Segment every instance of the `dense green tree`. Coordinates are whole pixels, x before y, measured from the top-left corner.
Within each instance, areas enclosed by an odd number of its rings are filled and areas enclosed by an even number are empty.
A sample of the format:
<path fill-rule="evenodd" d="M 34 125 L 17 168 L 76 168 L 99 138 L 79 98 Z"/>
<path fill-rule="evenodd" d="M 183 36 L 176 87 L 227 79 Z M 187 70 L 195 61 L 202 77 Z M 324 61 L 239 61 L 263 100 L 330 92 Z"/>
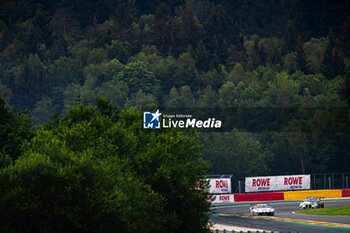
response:
<path fill-rule="evenodd" d="M 0 209 L 7 209 L 6 214 L 1 214 L 1 230 L 5 232 L 31 232 L 35 231 L 44 232 L 116 232 L 132 232 L 136 231 L 151 232 L 161 232 L 163 219 L 161 207 L 162 199 L 147 186 L 137 179 L 129 172 L 123 171 L 116 158 L 103 161 L 95 158 L 101 151 L 74 153 L 64 146 L 62 141 L 51 133 L 42 131 L 35 140 L 34 148 L 28 152 L 13 165 L 0 171 L 0 180 L 2 187 L 6 188 L 1 192 Z M 81 129 L 88 127 L 88 125 L 80 125 Z M 148 224 L 152 222 L 157 224 Z"/>
<path fill-rule="evenodd" d="M 144 46 L 141 51 L 134 56 L 130 58 L 130 62 L 135 62 L 140 61 L 144 63 L 147 67 L 155 76 L 160 81 L 161 89 L 161 94 L 163 94 L 170 90 L 170 89 L 174 84 L 173 71 L 176 65 L 176 59 L 171 56 L 165 58 L 161 56 L 159 50 L 154 46 Z"/>
<path fill-rule="evenodd" d="M 259 65 L 263 65 L 265 62 L 264 58 L 261 53 L 261 49 L 262 50 L 260 42 L 261 38 L 255 34 L 252 34 L 249 39 L 247 37 L 244 42 L 244 47 L 245 49 L 248 62 L 248 67 L 255 68 Z"/>
<path fill-rule="evenodd" d="M 300 171 L 302 174 L 306 174 L 306 164 L 310 162 L 311 158 L 309 151 L 308 152 L 307 138 L 305 133 L 300 130 L 302 130 L 299 124 L 299 122 L 295 121 L 291 121 L 287 127 L 284 129 L 288 132 L 286 132 L 286 136 L 288 144 L 288 147 L 291 152 L 292 156 L 297 158 L 299 160 L 300 164 Z"/>
<path fill-rule="evenodd" d="M 156 94 L 159 88 L 159 81 L 157 80 L 152 72 L 148 71 L 144 63 L 142 62 L 130 62 L 124 67 L 118 75 L 118 79 L 127 83 L 130 89 L 130 93 L 133 94 L 140 90 L 146 93 L 151 93 Z"/>
<path fill-rule="evenodd" d="M 189 85 L 193 87 L 197 84 L 196 75 L 197 77 L 197 72 L 194 58 L 192 56 L 190 53 L 186 52 L 187 53 L 182 53 L 177 60 L 178 61 L 174 64 L 176 65 L 174 72 L 174 81 L 175 86 L 179 87 L 185 85 Z"/>
<path fill-rule="evenodd" d="M 211 88 L 211 86 L 207 86 L 200 94 L 198 102 L 199 106 L 199 107 L 204 108 L 209 108 L 209 107 L 213 108 L 218 106 L 217 102 L 218 100 L 218 95 L 216 91 Z"/>
<path fill-rule="evenodd" d="M 204 84 L 202 85 L 209 85 L 213 87 L 213 89 L 217 90 L 223 85 L 226 80 L 226 75 L 220 70 L 213 69 L 199 75 L 200 82 Z"/>
<path fill-rule="evenodd" d="M 267 163 L 271 158 L 272 154 L 269 152 L 263 149 L 259 141 L 255 139 L 252 134 L 245 132 L 241 132 L 236 129 L 231 132 L 223 133 L 216 133 L 204 134 L 202 137 L 202 141 L 206 146 L 203 151 L 204 158 L 210 160 L 212 163 L 211 173 L 216 174 L 233 174 L 236 181 L 245 177 L 261 175 L 269 173 L 269 168 L 267 167 Z"/>
<path fill-rule="evenodd" d="M 185 44 L 190 44 L 195 45 L 202 35 L 203 34 L 202 25 L 196 15 L 196 1 L 192 0 L 184 0 L 185 3 L 177 9 L 182 20 L 184 29 L 185 36 L 184 40 Z"/>
<path fill-rule="evenodd" d="M 277 75 L 276 76 L 276 80 L 272 81 L 268 83 L 269 87 L 264 94 L 267 99 L 274 105 L 282 107 L 289 107 L 296 106 L 300 105 L 301 97 L 299 93 L 300 89 L 300 86 L 298 81 L 296 80 L 292 80 L 290 76 L 289 77 L 286 73 L 282 73 Z"/>
<path fill-rule="evenodd" d="M 293 52 L 285 55 L 283 59 L 283 66 L 285 70 L 289 73 L 292 73 L 298 70 L 297 56 L 295 52 Z"/>
<path fill-rule="evenodd" d="M 327 39 L 326 38 L 316 39 L 314 38 L 310 41 L 305 43 L 303 47 L 305 52 L 305 59 L 309 70 L 314 73 L 321 73 L 322 65 L 322 63 L 327 46 L 328 42 L 329 43 Z"/>
<path fill-rule="evenodd" d="M 12 88 L 14 95 L 18 97 L 13 99 L 12 103 L 22 106 L 32 108 L 35 104 L 42 96 L 39 95 L 48 94 L 49 90 L 49 82 L 47 74 L 47 68 L 43 62 L 42 62 L 37 54 L 30 54 L 29 57 L 25 58 L 23 64 L 15 66 L 10 69 L 5 71 L 4 79 L 5 83 L 4 84 L 8 83 L 8 86 Z"/>
<path fill-rule="evenodd" d="M 80 63 L 81 66 L 83 66 L 87 64 L 87 59 L 90 51 L 90 47 L 88 42 L 85 38 L 85 40 L 80 40 L 75 44 L 71 47 L 69 48 L 69 52 L 70 52 L 73 58 L 77 58 Z"/>
<path fill-rule="evenodd" d="M 126 64 L 131 54 L 131 47 L 129 43 L 127 42 L 121 42 L 117 40 L 113 40 L 110 45 L 107 46 L 107 48 L 108 58 L 113 59 L 115 58 L 116 59 L 120 61 L 121 63 Z"/>
<path fill-rule="evenodd" d="M 208 212 L 209 204 L 205 199 L 207 193 L 202 189 L 195 189 L 197 181 L 201 180 L 208 166 L 200 157 L 197 137 L 193 134 L 185 134 L 177 130 L 171 130 L 154 132 L 142 130 L 142 113 L 132 109 L 126 109 L 121 112 L 103 98 L 97 98 L 97 107 L 77 105 L 69 109 L 63 118 L 58 118 L 38 129 L 36 137 L 24 147 L 24 153 L 14 164 L 0 170 L 0 183 L 4 189 L 0 192 L 1 230 L 28 232 L 37 231 L 64 232 L 133 232 L 137 231 L 148 232 L 208 232 Z"/>
<path fill-rule="evenodd" d="M 179 93 L 175 87 L 174 87 L 170 90 L 168 98 L 166 102 L 166 106 L 168 107 L 175 108 L 184 108 L 189 107 L 187 108 L 194 107 L 195 107 L 195 100 L 193 96 L 193 94 L 189 86 L 183 86 L 179 89 Z"/>
<path fill-rule="evenodd" d="M 36 125 L 38 125 L 42 124 L 46 122 L 57 112 L 56 108 L 58 107 L 56 106 L 55 105 L 53 99 L 45 96 L 43 96 L 41 100 L 37 102 L 33 111 L 32 114 L 33 123 Z"/>
<path fill-rule="evenodd" d="M 212 54 L 212 58 L 210 64 L 210 68 L 217 68 L 219 64 L 225 64 L 229 56 L 229 52 L 228 48 L 232 46 L 238 51 L 243 49 L 243 39 L 239 28 L 233 18 L 228 13 L 222 5 L 218 5 L 213 8 L 211 13 L 208 18 L 204 26 L 206 33 L 205 42 L 207 50 Z"/>
<path fill-rule="evenodd" d="M 88 64 L 96 64 L 101 63 L 107 60 L 107 50 L 102 48 L 95 48 L 90 51 L 89 52 L 87 59 Z"/>
<path fill-rule="evenodd" d="M 269 131 L 265 131 L 260 135 L 259 140 L 261 143 L 263 148 L 268 151 L 274 155 L 267 160 L 267 165 L 271 172 L 271 175 L 292 174 L 296 174 L 300 173 L 300 162 L 297 157 L 293 156 L 288 146 L 288 142 L 286 136 L 284 132 Z"/>
<path fill-rule="evenodd" d="M 5 85 L 3 85 L 0 81 L 0 96 L 4 98 L 3 99 L 7 102 L 9 102 L 13 96 L 13 94 L 11 90 L 12 89 L 10 89 Z"/>
<path fill-rule="evenodd" d="M 110 9 L 110 10 L 115 11 L 110 15 L 112 19 L 114 26 L 112 33 L 112 37 L 121 41 L 131 40 L 133 39 L 130 33 L 130 27 L 135 20 L 137 16 L 137 9 L 135 5 L 135 1 L 133 0 L 119 0 L 114 2 L 118 5 L 117 6 Z M 105 6 L 105 3 L 101 5 Z"/>
<path fill-rule="evenodd" d="M 237 99 L 235 98 L 236 96 L 234 95 L 235 89 L 235 84 L 234 84 L 231 82 L 227 82 L 222 86 L 218 92 L 220 97 L 219 102 L 220 106 L 223 107 L 232 107 L 236 105 L 237 105 Z"/>
<path fill-rule="evenodd" d="M 201 39 L 198 44 L 195 50 L 195 56 L 194 54 L 196 61 L 196 65 L 198 69 L 198 70 L 206 72 L 208 71 L 210 67 L 209 66 L 209 55 L 204 43 L 203 44 L 203 40 Z"/>
<path fill-rule="evenodd" d="M 120 107 L 121 109 L 127 103 L 128 97 L 129 88 L 127 84 L 125 82 L 116 80 L 116 78 L 114 78 L 114 79 L 108 82 L 104 82 L 101 86 L 97 88 L 97 94 L 100 96 L 104 96 L 108 98 L 112 103 Z"/>
<path fill-rule="evenodd" d="M 53 64 L 50 65 L 48 70 L 49 74 L 50 81 L 51 86 L 56 88 L 59 87 L 63 88 L 72 83 L 80 83 L 82 80 L 82 69 L 79 63 L 78 59 L 74 59 L 70 57 L 59 57 L 59 58 L 55 60 Z"/>
<path fill-rule="evenodd" d="M 127 105 L 129 106 L 133 106 L 139 109 L 140 109 L 145 106 L 156 105 L 158 105 L 157 100 L 155 96 L 149 93 L 148 94 L 143 92 L 141 90 L 139 91 L 130 97 L 131 98 L 127 101 Z"/>
<path fill-rule="evenodd" d="M 191 42 L 186 39 L 189 37 L 190 32 L 185 30 L 189 28 L 188 26 L 192 25 L 191 20 L 192 15 L 184 12 L 184 17 L 180 17 L 174 16 L 173 12 L 169 6 L 173 4 L 172 0 L 171 2 L 161 2 L 155 11 L 154 17 L 154 21 L 151 29 L 153 33 L 154 37 L 154 42 L 159 50 L 163 55 L 172 55 L 177 57 L 184 52 L 187 47 Z M 189 10 L 190 6 L 186 8 Z"/>
<path fill-rule="evenodd" d="M 244 69 L 240 63 L 236 63 L 234 67 L 230 72 L 228 76 L 228 80 L 236 84 L 242 81 L 243 83 L 245 80 L 245 73 Z"/>
<path fill-rule="evenodd" d="M 327 78 L 333 78 L 344 73 L 345 66 L 344 63 L 344 59 L 341 52 L 340 51 L 335 44 L 333 35 L 331 35 L 329 40 L 330 40 L 325 51 L 324 58 L 323 56 L 322 66 L 321 68 L 323 73 L 324 73 Z"/>
<path fill-rule="evenodd" d="M 64 8 L 58 8 L 55 12 L 52 19 L 50 24 L 52 31 L 52 35 L 55 39 L 56 43 L 57 43 L 65 41 L 66 42 L 70 42 L 74 41 L 81 32 L 78 22 L 70 11 Z M 61 52 L 65 51 L 65 48 L 60 48 L 64 51 L 61 51 Z"/>
<path fill-rule="evenodd" d="M 17 159 L 21 155 L 22 151 L 22 144 L 33 136 L 33 132 L 31 120 L 29 116 L 22 111 L 15 113 L 13 108 L 10 108 L 0 96 L 0 155 L 3 159 L 3 156 L 9 156 L 13 159 Z M 0 166 L 4 166 L 1 163 Z"/>
<path fill-rule="evenodd" d="M 94 89 L 90 88 L 87 86 L 81 86 L 77 84 L 72 84 L 74 85 L 68 85 L 63 93 L 63 108 L 61 112 L 66 113 L 69 108 L 71 107 L 76 103 L 80 103 L 88 105 L 89 104 L 94 104 L 98 89 Z"/>
<path fill-rule="evenodd" d="M 283 40 L 276 38 L 265 38 L 260 41 L 260 45 L 265 57 L 268 64 L 279 64 L 282 59 L 283 41 Z"/>

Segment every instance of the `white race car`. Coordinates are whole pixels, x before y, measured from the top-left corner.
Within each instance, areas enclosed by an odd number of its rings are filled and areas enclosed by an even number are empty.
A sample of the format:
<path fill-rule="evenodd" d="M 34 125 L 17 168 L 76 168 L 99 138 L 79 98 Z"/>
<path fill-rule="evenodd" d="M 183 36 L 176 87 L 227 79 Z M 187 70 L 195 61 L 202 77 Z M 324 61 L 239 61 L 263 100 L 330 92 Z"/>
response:
<path fill-rule="evenodd" d="M 255 204 L 250 206 L 250 210 L 249 211 L 250 215 L 264 215 L 264 214 L 268 215 L 273 216 L 275 215 L 275 211 L 273 207 L 268 204 Z"/>
<path fill-rule="evenodd" d="M 304 200 L 304 201 L 300 203 L 300 208 L 303 209 L 307 209 L 320 208 L 324 208 L 324 203 L 325 202 L 321 201 L 321 198 L 309 197 L 308 198 Z"/>

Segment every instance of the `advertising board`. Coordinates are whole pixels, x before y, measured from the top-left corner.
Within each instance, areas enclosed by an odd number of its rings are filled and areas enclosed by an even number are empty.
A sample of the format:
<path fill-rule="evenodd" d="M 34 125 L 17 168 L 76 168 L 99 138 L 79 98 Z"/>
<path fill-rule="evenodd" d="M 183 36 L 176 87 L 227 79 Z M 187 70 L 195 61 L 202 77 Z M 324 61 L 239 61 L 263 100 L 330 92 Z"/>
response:
<path fill-rule="evenodd" d="M 220 178 L 216 179 L 209 179 L 210 188 L 209 192 L 212 193 L 220 194 L 223 193 L 231 193 L 231 179 L 227 178 Z"/>
<path fill-rule="evenodd" d="M 310 189 L 310 175 L 291 175 L 287 176 L 274 176 L 252 177 L 246 177 L 245 180 L 245 192 L 257 192 L 266 191 L 289 190 L 299 190 Z"/>
<path fill-rule="evenodd" d="M 211 202 L 215 204 L 218 203 L 230 203 L 234 202 L 234 195 L 232 194 L 226 194 L 224 195 L 213 195 L 213 198 L 212 196 Z"/>

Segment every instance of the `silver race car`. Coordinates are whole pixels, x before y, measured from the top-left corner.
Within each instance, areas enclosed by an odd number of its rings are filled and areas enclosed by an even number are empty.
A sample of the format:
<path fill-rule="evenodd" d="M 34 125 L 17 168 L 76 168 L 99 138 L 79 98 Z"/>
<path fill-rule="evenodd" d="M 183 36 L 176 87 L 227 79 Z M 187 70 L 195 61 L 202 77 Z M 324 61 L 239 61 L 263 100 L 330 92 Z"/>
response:
<path fill-rule="evenodd" d="M 250 215 L 262 215 L 267 214 L 265 215 L 273 216 L 275 215 L 275 211 L 273 207 L 268 204 L 252 204 L 254 205 L 250 205 L 250 209 L 249 211 Z"/>

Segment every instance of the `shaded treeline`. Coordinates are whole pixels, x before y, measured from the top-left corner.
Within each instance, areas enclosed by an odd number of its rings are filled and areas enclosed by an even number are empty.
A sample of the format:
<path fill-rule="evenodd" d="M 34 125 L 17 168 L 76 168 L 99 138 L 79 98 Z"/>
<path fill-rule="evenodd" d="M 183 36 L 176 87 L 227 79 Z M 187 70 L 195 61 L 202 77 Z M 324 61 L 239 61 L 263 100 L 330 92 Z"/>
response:
<path fill-rule="evenodd" d="M 292 119 L 283 126 L 283 132 L 264 131 L 246 132 L 242 129 L 233 129 L 231 133 L 216 135 L 201 134 L 204 158 L 212 163 L 211 173 L 234 173 L 238 176 L 295 173 L 309 173 L 347 171 L 350 164 L 349 147 L 350 49 L 350 1 L 224 1 L 197 0 L 179 1 L 77 1 L 57 1 L 5 1 L 0 7 L 0 94 L 11 105 L 24 107 L 30 110 L 35 126 L 47 121 L 56 112 L 63 116 L 74 103 L 95 104 L 95 96 L 104 96 L 121 109 L 127 106 L 140 107 L 151 104 L 169 107 L 211 107 L 300 108 L 301 113 L 306 108 L 314 109 L 313 114 L 306 113 L 304 118 Z"/>

